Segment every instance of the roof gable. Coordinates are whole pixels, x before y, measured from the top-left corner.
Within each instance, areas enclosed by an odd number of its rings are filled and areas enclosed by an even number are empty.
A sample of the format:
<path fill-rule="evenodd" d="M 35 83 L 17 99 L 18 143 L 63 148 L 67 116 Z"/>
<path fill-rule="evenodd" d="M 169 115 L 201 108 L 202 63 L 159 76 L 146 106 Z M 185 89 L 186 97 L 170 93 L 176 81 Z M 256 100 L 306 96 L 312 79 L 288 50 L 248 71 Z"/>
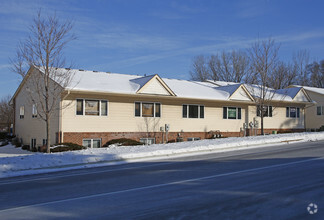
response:
<path fill-rule="evenodd" d="M 297 94 L 296 94 L 294 98 L 293 96 L 293 101 L 306 102 L 310 102 L 311 100 L 311 99 L 302 87 Z"/>
<path fill-rule="evenodd" d="M 307 86 L 294 85 L 290 85 L 289 88 L 296 87 L 301 87 L 305 89 L 307 91 L 308 91 L 320 94 L 320 95 L 324 95 L 324 88 L 311 87 Z"/>
<path fill-rule="evenodd" d="M 140 87 L 136 93 L 141 94 L 148 94 L 161 95 L 172 96 L 176 96 L 175 94 L 167 85 L 158 75 L 153 75 L 155 76 L 149 76 L 136 79 L 135 79 L 131 81 L 140 85 Z"/>
<path fill-rule="evenodd" d="M 231 84 L 233 85 L 222 86 L 215 88 L 218 90 L 220 90 L 225 91 L 229 93 L 229 100 L 246 101 L 254 101 L 253 97 L 251 95 L 245 87 L 241 84 Z"/>
<path fill-rule="evenodd" d="M 231 100 L 238 100 L 242 101 L 240 100 L 247 101 L 254 101 L 253 97 L 251 95 L 248 91 L 243 85 L 239 85 L 238 87 L 232 94 L 229 98 Z"/>

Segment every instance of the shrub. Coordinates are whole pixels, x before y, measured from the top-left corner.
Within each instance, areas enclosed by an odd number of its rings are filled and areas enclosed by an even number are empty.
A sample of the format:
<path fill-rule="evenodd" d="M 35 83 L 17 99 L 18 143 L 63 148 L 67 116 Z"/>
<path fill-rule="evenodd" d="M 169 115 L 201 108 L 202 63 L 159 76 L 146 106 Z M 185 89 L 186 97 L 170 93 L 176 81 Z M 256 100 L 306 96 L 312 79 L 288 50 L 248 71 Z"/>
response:
<path fill-rule="evenodd" d="M 86 147 L 76 144 L 72 143 L 63 143 L 53 148 L 51 148 L 51 152 L 59 152 L 70 151 L 79 150 L 86 149 Z"/>
<path fill-rule="evenodd" d="M 29 150 L 30 148 L 30 146 L 28 145 L 23 145 L 22 148 L 22 150 Z"/>
<path fill-rule="evenodd" d="M 125 138 L 121 138 L 119 139 L 114 139 L 109 141 L 102 146 L 103 147 L 108 147 L 110 145 L 125 146 L 142 145 L 144 144 L 135 140 Z"/>
<path fill-rule="evenodd" d="M 9 140 L 13 138 L 15 136 L 12 136 L 6 132 L 0 132 L 0 140 Z"/>
<path fill-rule="evenodd" d="M 6 132 L 0 132 L 0 140 L 2 140 L 6 139 L 8 135 L 7 134 Z"/>
<path fill-rule="evenodd" d="M 21 147 L 22 145 L 22 143 L 21 143 L 19 138 L 15 137 L 17 138 L 13 138 L 12 140 L 12 144 L 16 146 L 17 147 Z"/>
<path fill-rule="evenodd" d="M 0 141 L 0 147 L 8 145 L 8 141 L 6 140 L 2 141 Z"/>

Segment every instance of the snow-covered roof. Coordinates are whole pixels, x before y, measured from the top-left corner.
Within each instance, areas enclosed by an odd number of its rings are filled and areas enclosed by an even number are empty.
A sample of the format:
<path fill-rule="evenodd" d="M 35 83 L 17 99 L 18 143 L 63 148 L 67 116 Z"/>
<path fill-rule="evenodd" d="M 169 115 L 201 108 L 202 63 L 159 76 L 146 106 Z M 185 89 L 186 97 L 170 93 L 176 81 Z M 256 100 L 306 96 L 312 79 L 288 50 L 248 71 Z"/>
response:
<path fill-rule="evenodd" d="M 212 80 L 208 80 L 206 81 L 214 84 L 220 87 L 223 86 L 236 85 L 241 83 L 232 82 L 220 81 Z"/>
<path fill-rule="evenodd" d="M 82 70 L 75 70 L 77 69 L 67 70 L 59 67 L 56 71 L 70 71 L 74 76 L 69 86 L 65 88 L 69 90 L 87 91 L 109 93 L 134 94 L 141 88 L 149 81 L 154 77 L 154 75 L 146 76 L 129 75 L 125 74 L 112 73 L 92 71 Z M 221 100 L 226 100 L 232 95 L 228 92 L 217 89 L 218 87 L 211 83 L 194 81 L 182 80 L 174 79 L 162 78 L 166 85 L 175 93 L 177 97 L 190 98 L 204 99 Z"/>
<path fill-rule="evenodd" d="M 68 90 L 86 91 L 108 93 L 131 94 L 137 94 L 139 90 L 157 75 L 143 76 L 132 75 L 83 70 L 71 69 L 57 68 L 54 70 L 63 72 L 70 71 L 74 76 L 69 85 L 64 88 Z M 229 100 L 231 96 L 242 84 L 252 96 L 258 98 L 260 93 L 260 86 L 230 82 L 216 81 L 208 81 L 204 82 L 183 80 L 164 78 L 159 78 L 174 94 L 176 96 L 182 98 L 204 99 L 217 100 Z M 281 90 L 275 90 L 268 87 L 269 95 L 273 100 L 292 101 L 301 88 L 289 88 Z"/>
<path fill-rule="evenodd" d="M 292 87 L 303 87 L 306 91 L 310 91 L 316 93 L 324 95 L 324 88 L 311 87 L 305 86 L 296 85 L 292 85 Z"/>

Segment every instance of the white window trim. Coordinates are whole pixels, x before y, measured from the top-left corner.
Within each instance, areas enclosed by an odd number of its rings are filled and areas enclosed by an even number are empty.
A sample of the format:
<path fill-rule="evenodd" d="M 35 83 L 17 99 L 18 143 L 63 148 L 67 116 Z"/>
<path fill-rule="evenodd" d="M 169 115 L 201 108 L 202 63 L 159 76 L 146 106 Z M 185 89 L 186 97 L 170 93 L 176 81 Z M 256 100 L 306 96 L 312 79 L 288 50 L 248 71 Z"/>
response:
<path fill-rule="evenodd" d="M 289 114 L 288 118 L 296 119 L 301 118 L 301 108 L 296 106 L 288 106 L 285 108 L 289 108 Z M 296 108 L 296 115 L 295 117 L 291 117 L 290 114 L 290 108 Z M 298 116 L 297 113 L 298 110 L 297 109 L 299 109 L 299 117 L 296 117 Z"/>
<path fill-rule="evenodd" d="M 24 106 L 20 106 L 19 111 L 19 117 L 20 119 L 24 119 L 25 114 L 25 110 Z"/>
<path fill-rule="evenodd" d="M 156 142 L 155 138 L 140 138 L 140 142 L 146 145 L 150 145 L 148 143 L 144 141 L 143 143 L 142 140 L 153 140 L 153 144 L 155 144 L 155 140 Z"/>
<path fill-rule="evenodd" d="M 37 108 L 37 104 L 33 104 L 32 107 L 32 118 L 37 118 L 38 113 Z"/>
<path fill-rule="evenodd" d="M 222 117 L 223 120 L 229 120 L 227 119 L 232 120 L 242 120 L 242 114 L 243 116 L 242 111 L 243 108 L 241 107 L 233 106 L 223 106 L 222 111 L 224 107 L 228 108 L 227 109 L 227 112 L 226 117 L 227 115 L 226 119 L 225 119 Z M 228 112 L 229 108 L 236 108 L 236 118 L 234 119 L 228 118 Z M 242 109 L 241 110 L 241 119 L 238 118 L 238 108 Z"/>
<path fill-rule="evenodd" d="M 182 104 L 181 112 L 182 118 L 186 119 L 205 119 L 205 111 L 206 113 L 205 109 L 205 105 L 195 104 Z M 189 115 L 189 105 L 194 105 L 198 106 L 198 117 L 196 118 L 190 118 Z M 187 117 L 183 117 L 183 106 L 186 105 L 187 105 Z M 204 117 L 202 118 L 200 116 L 200 106 L 203 106 L 204 108 Z"/>
<path fill-rule="evenodd" d="M 187 141 L 196 141 L 201 140 L 199 137 L 189 137 L 188 136 Z M 190 140 L 190 139 L 191 139 L 192 140 Z"/>
<path fill-rule="evenodd" d="M 149 104 L 153 104 L 153 117 L 147 117 L 150 118 L 162 118 L 162 104 L 159 102 L 155 102 L 139 101 L 134 101 L 134 106 L 133 111 L 135 119 L 136 118 L 140 118 L 144 117 L 142 115 L 143 110 L 142 112 L 142 104 L 145 103 Z M 140 116 L 136 116 L 135 113 L 136 107 L 136 103 L 140 103 Z M 160 117 L 156 117 L 156 104 L 160 104 Z"/>
<path fill-rule="evenodd" d="M 91 142 L 91 147 L 89 148 L 93 148 L 93 141 L 95 140 L 99 140 L 100 142 L 100 147 L 99 148 L 103 147 L 102 146 L 102 142 L 101 138 L 84 138 L 86 139 L 82 139 L 82 143 L 83 145 L 83 141 L 88 140 L 92 141 Z"/>
<path fill-rule="evenodd" d="M 94 117 L 92 116 L 97 117 L 108 117 L 109 115 L 109 100 L 104 99 L 100 99 L 84 98 L 76 98 L 75 101 L 76 101 L 75 108 L 75 116 L 87 116 Z M 99 115 L 85 115 L 85 102 L 86 100 L 95 101 L 99 101 Z M 83 100 L 83 113 L 82 115 L 78 115 L 77 112 L 77 101 L 79 100 Z M 101 112 L 101 103 L 102 101 L 106 101 L 107 103 L 107 115 L 102 115 Z"/>

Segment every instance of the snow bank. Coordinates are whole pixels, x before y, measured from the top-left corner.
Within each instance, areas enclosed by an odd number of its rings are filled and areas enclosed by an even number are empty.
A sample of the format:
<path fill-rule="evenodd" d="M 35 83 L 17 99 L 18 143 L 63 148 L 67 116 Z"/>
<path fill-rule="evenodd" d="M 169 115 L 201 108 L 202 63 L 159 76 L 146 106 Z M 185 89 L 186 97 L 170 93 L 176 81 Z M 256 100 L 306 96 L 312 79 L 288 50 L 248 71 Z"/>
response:
<path fill-rule="evenodd" d="M 229 138 L 176 143 L 168 144 L 159 144 L 143 146 L 131 146 L 91 149 L 76 151 L 47 154 L 39 153 L 21 156 L 0 158 L 0 178 L 11 176 L 22 175 L 60 170 L 73 169 L 77 166 L 87 165 L 87 167 L 101 163 L 132 160 L 136 159 L 157 157 L 176 156 L 186 154 L 203 153 L 208 151 L 221 152 L 256 147 L 263 147 L 268 144 L 285 143 L 293 141 L 301 141 L 305 142 L 309 141 L 324 140 L 324 132 L 318 132 L 316 133 L 301 133 L 285 134 L 261 136 L 256 136 L 240 138 Z"/>

